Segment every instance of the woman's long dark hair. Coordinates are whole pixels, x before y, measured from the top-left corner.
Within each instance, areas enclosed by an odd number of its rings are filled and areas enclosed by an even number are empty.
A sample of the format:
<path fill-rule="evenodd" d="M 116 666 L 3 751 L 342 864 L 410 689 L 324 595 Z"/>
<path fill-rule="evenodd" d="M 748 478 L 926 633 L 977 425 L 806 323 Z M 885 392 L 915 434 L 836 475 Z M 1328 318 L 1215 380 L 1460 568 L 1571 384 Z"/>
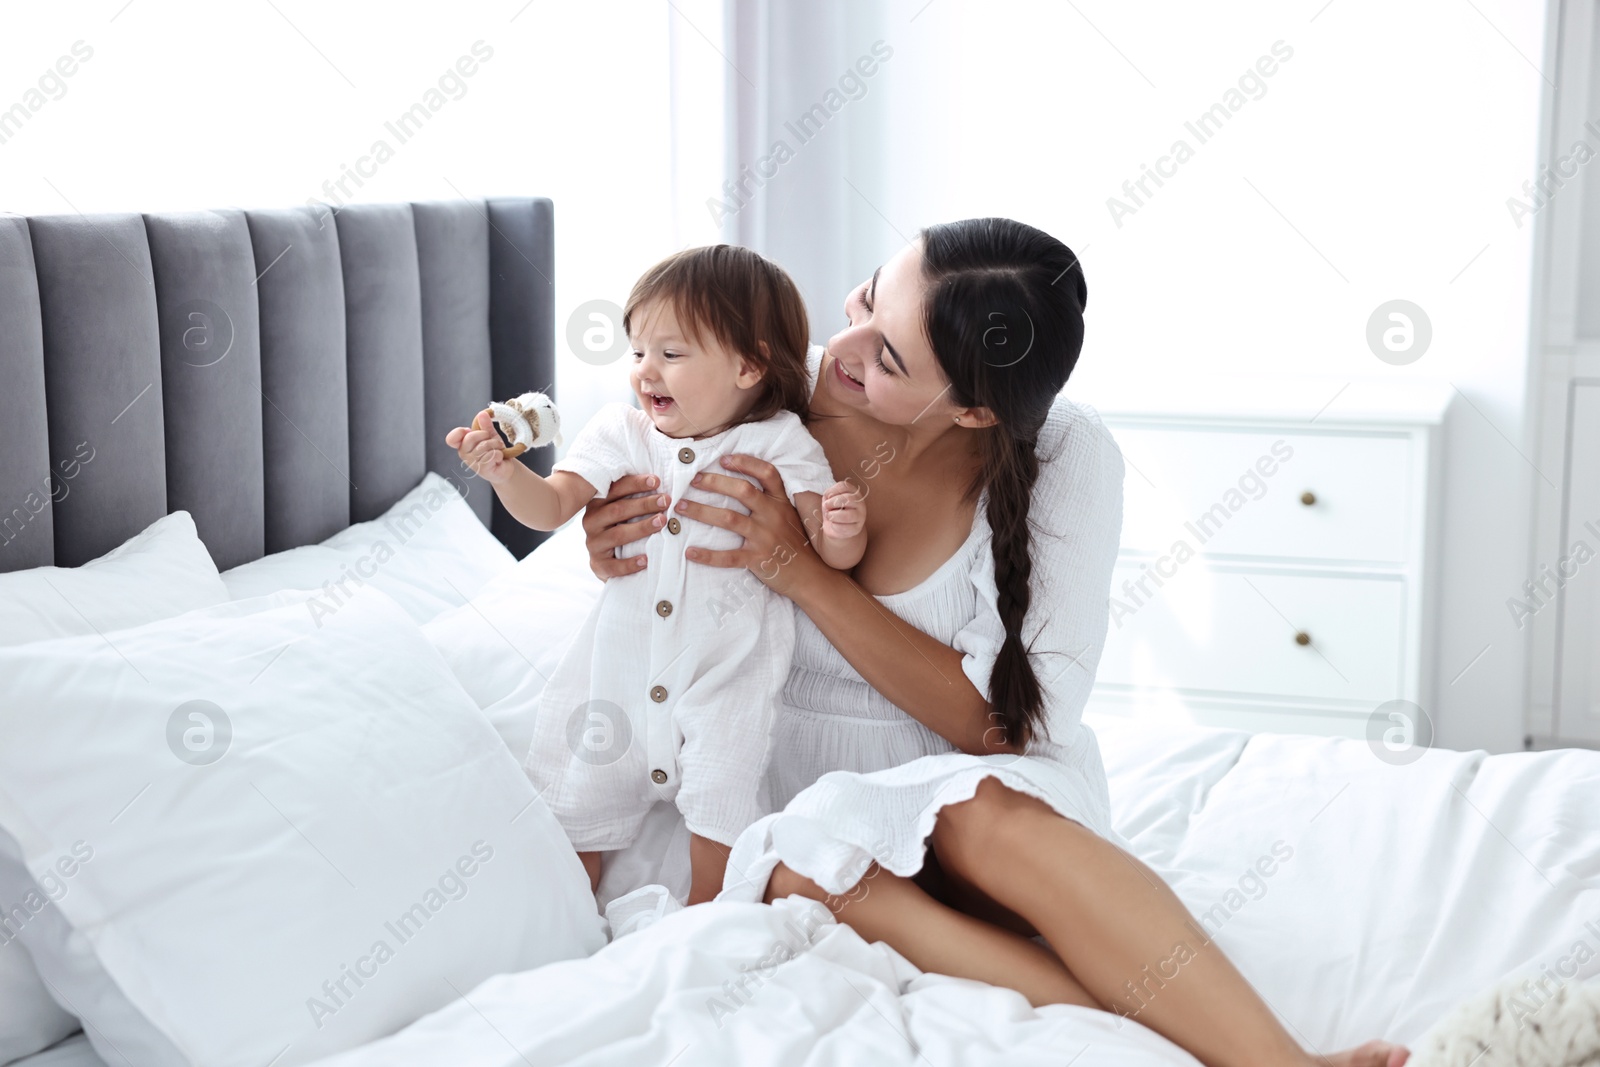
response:
<path fill-rule="evenodd" d="M 1029 510 L 1039 467 L 1035 446 L 1053 402 L 1074 368 L 1083 342 L 1087 284 L 1074 251 L 1039 229 L 1004 218 L 980 218 L 933 226 L 922 231 L 925 331 L 951 386 L 950 394 L 956 405 L 988 408 L 998 420 L 996 426 L 980 431 L 981 466 L 968 490 L 968 500 L 987 490 L 986 516 L 991 528 L 995 578 L 1005 637 L 991 675 L 989 698 L 996 724 L 1003 729 L 1005 740 L 1024 748 L 1043 724 L 1043 692 L 1024 641 L 1023 624 L 1030 605 L 1032 567 Z"/>

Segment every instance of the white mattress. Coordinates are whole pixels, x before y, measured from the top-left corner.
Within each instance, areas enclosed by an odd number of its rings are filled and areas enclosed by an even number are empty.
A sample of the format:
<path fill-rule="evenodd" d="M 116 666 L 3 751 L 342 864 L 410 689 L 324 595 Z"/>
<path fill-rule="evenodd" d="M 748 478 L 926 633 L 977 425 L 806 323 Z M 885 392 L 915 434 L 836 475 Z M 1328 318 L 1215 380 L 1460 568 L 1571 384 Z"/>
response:
<path fill-rule="evenodd" d="M 1322 1052 L 1377 1036 L 1413 1041 L 1454 1004 L 1529 963 L 1552 964 L 1578 941 L 1600 948 L 1600 754 L 1574 751 L 1496 756 L 1436 751 L 1405 767 L 1382 763 L 1363 742 L 1214 731 L 1171 732 L 1099 721 L 1117 824 L 1145 859 L 1167 875 L 1265 997 L 1305 1041 Z M 321 1063 L 319 1067 L 591 1065 L 688 1064 L 1059 1064 L 1091 1045 L 1098 1064 L 1194 1064 L 1191 1058 L 1138 1025 L 1074 1007 L 1034 1009 L 1010 991 L 918 972 L 885 946 L 869 946 L 818 909 L 796 902 L 785 908 L 718 903 L 684 911 L 617 941 L 593 957 L 494 979 L 393 1037 Z M 96 1059 L 34 1059 L 26 1067 L 94 1064 Z"/>

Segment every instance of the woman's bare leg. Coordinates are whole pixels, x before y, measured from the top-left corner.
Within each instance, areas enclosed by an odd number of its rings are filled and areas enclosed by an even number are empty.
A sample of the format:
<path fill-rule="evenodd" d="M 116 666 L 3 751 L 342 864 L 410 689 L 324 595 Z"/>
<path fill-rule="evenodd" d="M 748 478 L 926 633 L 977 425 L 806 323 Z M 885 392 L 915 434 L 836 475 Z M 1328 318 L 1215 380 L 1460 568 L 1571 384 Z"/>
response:
<path fill-rule="evenodd" d="M 991 777 L 982 782 L 973 800 L 943 808 L 932 839 L 942 867 L 952 879 L 968 883 L 1042 932 L 1078 984 L 1111 1010 L 1134 1017 L 1214 1067 L 1322 1062 L 1399 1067 L 1407 1055 L 1402 1048 L 1377 1041 L 1334 1057 L 1313 1057 L 1306 1053 L 1158 875 L 1135 858 L 1032 797 L 1016 792 Z"/>
<path fill-rule="evenodd" d="M 1060 1002 L 1096 1008 L 1102 1007 L 1073 977 L 1058 956 L 1036 942 L 941 904 L 913 882 L 873 866 L 859 884 L 844 896 L 829 895 L 812 882 L 780 864 L 768 882 L 767 903 L 796 893 L 822 902 L 867 941 L 885 941 L 923 971 L 982 981 L 1019 991 L 1035 1006 Z"/>
<path fill-rule="evenodd" d="M 1038 935 L 1038 931 L 1025 919 L 994 901 L 974 885 L 958 874 L 945 870 L 939 862 L 936 849 L 930 848 L 926 850 L 923 868 L 913 877 L 913 881 L 940 902 L 960 912 L 1031 939 Z"/>

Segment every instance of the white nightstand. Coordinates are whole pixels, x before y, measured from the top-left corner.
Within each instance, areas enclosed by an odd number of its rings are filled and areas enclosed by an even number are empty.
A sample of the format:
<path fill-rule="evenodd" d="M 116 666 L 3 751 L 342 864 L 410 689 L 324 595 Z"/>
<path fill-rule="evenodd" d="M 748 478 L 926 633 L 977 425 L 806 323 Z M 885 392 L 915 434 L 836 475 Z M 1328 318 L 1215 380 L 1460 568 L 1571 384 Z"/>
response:
<path fill-rule="evenodd" d="M 1091 711 L 1144 718 L 1169 716 L 1211 726 L 1366 737 L 1369 716 L 1383 702 L 1403 698 L 1431 712 L 1440 426 L 1453 391 L 1446 385 L 1232 378 L 1173 384 L 1128 395 L 1088 394 L 1122 450 L 1127 465 L 1122 543 L 1111 592 L 1111 623 L 1090 706 Z"/>

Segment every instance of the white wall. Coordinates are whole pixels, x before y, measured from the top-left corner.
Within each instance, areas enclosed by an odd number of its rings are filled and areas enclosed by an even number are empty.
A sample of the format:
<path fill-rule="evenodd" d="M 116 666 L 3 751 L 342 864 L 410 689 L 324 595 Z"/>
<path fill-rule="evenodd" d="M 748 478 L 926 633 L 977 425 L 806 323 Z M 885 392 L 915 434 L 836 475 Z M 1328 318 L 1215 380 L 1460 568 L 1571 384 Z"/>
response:
<path fill-rule="evenodd" d="M 102 0 L 78 5 L 10 5 L 0 44 L 0 109 L 15 103 L 79 39 L 94 52 L 65 83 L 65 94 L 44 104 L 0 149 L 0 209 L 18 213 L 170 210 L 286 206 L 329 195 L 323 188 L 385 137 L 396 151 L 360 189 L 346 181 L 355 201 L 390 201 L 514 195 L 549 196 L 556 204 L 557 367 L 563 411 L 576 426 L 602 401 L 623 395 L 624 362 L 596 368 L 576 359 L 565 347 L 564 326 L 573 307 L 593 298 L 622 302 L 634 278 L 647 264 L 678 247 L 672 207 L 668 7 L 657 0 L 608 0 L 603 5 L 514 0 L 490 3 L 327 4 L 298 0 L 228 4 L 150 0 Z M 402 145 L 383 127 L 437 86 L 439 77 L 480 40 L 494 52 L 413 138 Z"/>
<path fill-rule="evenodd" d="M 926 223 L 979 214 L 1011 215 L 1054 232 L 1083 256 L 1090 294 L 1086 350 L 1070 391 L 1090 398 L 1114 385 L 1193 373 L 1443 379 L 1462 392 L 1448 429 L 1444 532 L 1437 736 L 1445 745 L 1519 748 L 1522 735 L 1522 648 L 1504 627 L 1505 601 L 1525 579 L 1531 465 L 1522 456 L 1533 226 L 1515 227 L 1504 203 L 1535 172 L 1546 14 L 1535 0 L 1331 0 L 1257 0 L 1229 4 L 932 0 L 891 0 L 876 29 L 895 51 L 873 88 L 876 106 L 849 113 L 825 134 L 862 142 L 873 122 L 877 151 L 854 159 L 879 211 L 861 211 L 848 232 L 804 233 L 812 217 L 790 201 L 791 231 L 768 236 L 775 250 L 811 239 L 851 248 L 859 278 Z M 1384 365 L 1365 346 L 1365 323 L 1377 305 L 1399 297 L 1421 304 L 1435 327 L 1432 349 L 1411 367 Z M 1185 129 L 1281 41 L 1293 53 L 1205 144 Z M 1195 154 L 1118 225 L 1107 206 L 1181 138 Z M 843 292 L 812 309 L 826 327 Z"/>

